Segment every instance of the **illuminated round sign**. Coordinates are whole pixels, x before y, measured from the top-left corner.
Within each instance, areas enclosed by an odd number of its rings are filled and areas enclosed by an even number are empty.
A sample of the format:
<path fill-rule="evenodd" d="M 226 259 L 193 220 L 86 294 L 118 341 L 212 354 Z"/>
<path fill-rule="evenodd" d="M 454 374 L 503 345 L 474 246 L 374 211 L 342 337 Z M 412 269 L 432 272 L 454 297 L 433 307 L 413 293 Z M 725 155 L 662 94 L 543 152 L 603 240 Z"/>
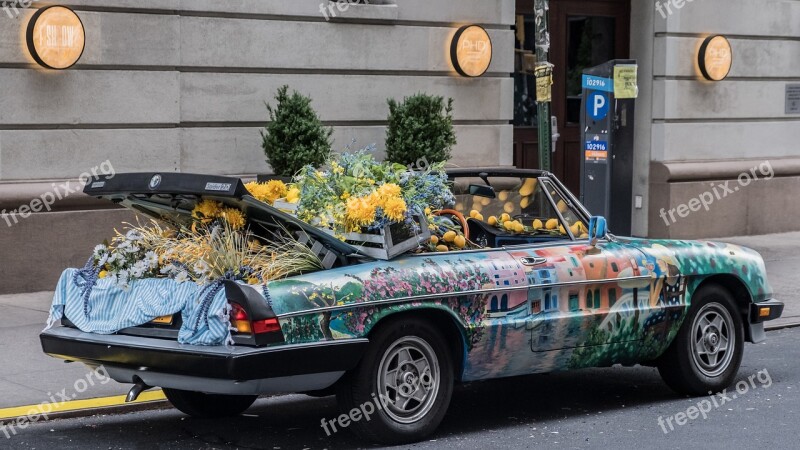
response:
<path fill-rule="evenodd" d="M 732 49 L 729 41 L 724 36 L 716 35 L 705 39 L 700 48 L 698 59 L 700 70 L 703 76 L 707 79 L 713 81 L 720 81 L 726 78 L 730 71 L 732 66 Z"/>
<path fill-rule="evenodd" d="M 478 77 L 484 74 L 488 69 L 492 60 L 492 42 L 490 37 L 486 30 L 482 27 L 477 25 L 469 25 L 461 28 L 456 32 L 451 45 L 451 59 L 456 71 L 462 76 L 471 77 Z"/>
<path fill-rule="evenodd" d="M 83 24 L 77 14 L 69 8 L 62 6 L 50 6 L 38 10 L 32 17 L 28 25 L 26 36 L 28 48 L 34 60 L 43 67 L 60 70 L 70 68 L 79 60 L 83 53 L 85 45 L 85 32 Z"/>

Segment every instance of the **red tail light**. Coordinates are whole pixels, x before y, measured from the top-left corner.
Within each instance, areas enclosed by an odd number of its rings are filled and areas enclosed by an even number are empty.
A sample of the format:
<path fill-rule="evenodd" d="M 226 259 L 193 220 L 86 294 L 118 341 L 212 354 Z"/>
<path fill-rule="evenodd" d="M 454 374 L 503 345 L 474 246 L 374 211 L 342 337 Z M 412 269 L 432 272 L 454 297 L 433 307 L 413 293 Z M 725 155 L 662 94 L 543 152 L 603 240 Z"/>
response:
<path fill-rule="evenodd" d="M 252 334 L 252 327 L 247 314 L 245 310 L 239 305 L 235 303 L 231 303 L 232 308 L 230 313 L 231 325 L 236 329 L 238 333 L 247 334 Z"/>
<path fill-rule="evenodd" d="M 273 318 L 269 319 L 258 321 L 252 323 L 252 328 L 256 334 L 260 334 L 271 333 L 281 331 L 281 328 L 277 318 Z"/>
<path fill-rule="evenodd" d="M 255 321 L 251 322 L 247 313 L 241 305 L 235 303 L 231 303 L 232 310 L 231 308 L 230 318 L 232 326 L 236 329 L 238 333 L 245 334 L 261 334 L 272 333 L 281 331 L 281 327 L 277 318 L 273 318 Z"/>

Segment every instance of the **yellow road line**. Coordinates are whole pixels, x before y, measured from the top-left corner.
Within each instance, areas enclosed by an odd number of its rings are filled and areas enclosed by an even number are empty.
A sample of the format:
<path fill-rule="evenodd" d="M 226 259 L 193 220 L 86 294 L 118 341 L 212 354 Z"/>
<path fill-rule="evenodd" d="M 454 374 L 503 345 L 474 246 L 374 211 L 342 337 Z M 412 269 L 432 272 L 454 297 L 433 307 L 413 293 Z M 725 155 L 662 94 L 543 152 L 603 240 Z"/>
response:
<path fill-rule="evenodd" d="M 69 412 L 124 405 L 126 396 L 122 395 L 119 396 L 106 397 L 81 400 L 76 400 L 60 403 L 46 403 L 39 405 L 32 405 L 0 409 L 0 420 L 4 420 L 18 417 L 39 415 L 43 412 L 48 415 Z M 167 399 L 161 390 L 152 391 L 143 392 L 135 402 L 129 403 L 130 405 L 157 401 Z"/>

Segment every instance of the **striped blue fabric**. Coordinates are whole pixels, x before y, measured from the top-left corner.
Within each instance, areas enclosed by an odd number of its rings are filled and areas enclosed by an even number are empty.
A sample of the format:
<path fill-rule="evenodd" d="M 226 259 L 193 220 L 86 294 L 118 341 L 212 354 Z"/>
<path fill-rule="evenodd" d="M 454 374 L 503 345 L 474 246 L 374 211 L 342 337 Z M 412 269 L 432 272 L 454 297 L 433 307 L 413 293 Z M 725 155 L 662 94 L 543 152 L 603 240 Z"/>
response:
<path fill-rule="evenodd" d="M 158 317 L 180 313 L 184 321 L 177 341 L 183 344 L 211 346 L 229 344 L 231 340 L 228 303 L 223 289 L 211 291 L 191 282 L 177 283 L 171 279 L 146 279 L 133 281 L 128 289 L 119 288 L 109 279 L 99 279 L 89 294 L 88 303 L 84 299 L 84 285 L 75 281 L 78 269 L 68 269 L 62 275 L 57 286 L 46 330 L 55 325 L 64 315 L 81 331 L 99 334 L 113 334 L 123 329 L 145 324 Z"/>

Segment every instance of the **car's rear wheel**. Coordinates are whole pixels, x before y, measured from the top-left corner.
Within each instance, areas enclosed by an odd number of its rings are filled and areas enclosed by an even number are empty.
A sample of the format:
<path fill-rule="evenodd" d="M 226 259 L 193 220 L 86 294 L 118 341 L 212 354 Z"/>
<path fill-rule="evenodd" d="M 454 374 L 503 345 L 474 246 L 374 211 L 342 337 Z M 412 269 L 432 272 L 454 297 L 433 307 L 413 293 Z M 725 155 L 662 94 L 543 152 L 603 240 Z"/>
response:
<path fill-rule="evenodd" d="M 744 345 L 744 331 L 741 317 L 737 310 L 735 301 L 727 290 L 717 285 L 705 285 L 694 294 L 688 316 L 670 347 L 660 360 L 658 366 L 659 372 L 668 386 L 680 393 L 690 395 L 706 395 L 709 391 L 718 392 L 731 385 L 740 367 Z"/>
<path fill-rule="evenodd" d="M 390 444 L 398 444 L 418 441 L 431 434 L 441 422 L 449 405 L 453 387 L 454 371 L 451 353 L 442 334 L 426 321 L 412 318 L 393 322 L 377 330 L 371 338 L 372 343 L 358 367 L 349 373 L 339 386 L 337 397 L 340 407 L 350 423 L 344 426 L 340 421 L 333 423 L 331 428 L 349 426 L 356 434 L 365 439 Z"/>
<path fill-rule="evenodd" d="M 200 418 L 219 418 L 235 416 L 240 414 L 247 410 L 255 401 L 259 397 L 253 396 L 221 395 L 165 388 L 163 388 L 163 392 L 172 405 L 182 412 L 193 417 Z"/>

